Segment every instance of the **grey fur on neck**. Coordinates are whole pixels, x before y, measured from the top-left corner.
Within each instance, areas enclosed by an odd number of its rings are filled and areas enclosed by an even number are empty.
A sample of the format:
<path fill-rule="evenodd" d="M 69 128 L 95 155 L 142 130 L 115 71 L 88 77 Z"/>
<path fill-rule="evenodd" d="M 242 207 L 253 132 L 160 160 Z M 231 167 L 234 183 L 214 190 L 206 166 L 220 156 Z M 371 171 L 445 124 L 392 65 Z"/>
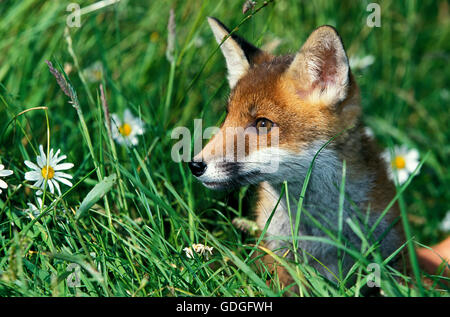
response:
<path fill-rule="evenodd" d="M 337 235 L 338 229 L 340 186 L 342 178 L 342 163 L 333 150 L 325 148 L 317 155 L 303 202 L 303 208 L 326 228 Z M 289 206 L 293 220 L 289 220 L 286 196 L 282 198 L 278 207 L 267 230 L 266 241 L 268 247 L 282 254 L 292 245 L 292 235 L 291 228 L 295 223 L 298 201 L 307 172 L 312 161 L 320 146 L 316 145 L 298 155 L 282 158 L 280 164 L 280 173 L 286 176 L 288 182 L 289 198 Z M 361 245 L 361 239 L 355 234 L 346 221 L 350 219 L 364 229 L 364 218 L 367 212 L 368 197 L 373 181 L 373 177 L 368 172 L 355 178 L 347 176 L 353 173 L 347 173 L 345 185 L 345 197 L 342 216 L 343 222 L 342 236 L 348 246 L 359 250 Z M 304 251 L 317 259 L 325 265 L 327 269 L 310 257 L 310 264 L 332 281 L 338 273 L 338 251 L 334 246 L 321 242 L 300 240 L 298 244 L 300 251 Z M 273 198 L 273 206 L 264 206 L 266 221 L 281 194 L 283 183 L 271 181 L 260 183 L 262 191 Z M 306 214 L 302 211 L 298 236 L 311 236 L 328 238 L 327 234 L 317 227 Z M 392 230 L 385 238 L 381 246 L 383 255 L 387 256 L 397 248 L 399 243 L 395 234 Z M 354 263 L 349 255 L 344 255 L 342 261 L 344 275 Z M 378 237 L 391 225 L 384 219 L 377 227 L 374 236 Z M 372 212 L 368 216 L 368 226 L 373 225 L 380 214 Z M 351 171 L 351 166 L 347 166 L 347 171 Z"/>

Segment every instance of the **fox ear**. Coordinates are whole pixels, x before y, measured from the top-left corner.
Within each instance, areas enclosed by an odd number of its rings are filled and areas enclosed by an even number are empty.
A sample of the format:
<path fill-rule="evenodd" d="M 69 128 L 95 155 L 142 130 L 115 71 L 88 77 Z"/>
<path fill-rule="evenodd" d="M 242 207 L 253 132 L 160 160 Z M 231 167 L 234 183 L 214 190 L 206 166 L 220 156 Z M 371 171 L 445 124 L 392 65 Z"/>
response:
<path fill-rule="evenodd" d="M 330 26 L 322 26 L 314 30 L 295 57 L 288 70 L 288 74 L 290 74 L 298 84 L 300 94 L 305 97 L 311 97 L 330 104 L 335 104 L 343 101 L 347 96 L 350 79 L 350 69 L 348 59 L 341 39 L 336 30 Z"/>
<path fill-rule="evenodd" d="M 233 34 L 226 39 L 222 44 L 223 39 L 231 33 L 226 26 L 218 20 L 216 18 L 208 17 L 208 22 L 214 34 L 217 43 L 222 45 L 220 47 L 226 61 L 228 72 L 228 79 L 230 87 L 234 88 L 239 79 L 244 75 L 255 61 L 255 59 L 262 51 L 235 34 Z"/>

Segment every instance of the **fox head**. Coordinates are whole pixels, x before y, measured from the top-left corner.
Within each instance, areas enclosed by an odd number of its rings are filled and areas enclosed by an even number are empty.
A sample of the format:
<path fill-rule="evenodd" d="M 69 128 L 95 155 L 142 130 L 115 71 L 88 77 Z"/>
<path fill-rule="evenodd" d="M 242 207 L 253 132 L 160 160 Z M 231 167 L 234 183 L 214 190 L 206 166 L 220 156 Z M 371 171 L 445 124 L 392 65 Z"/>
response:
<path fill-rule="evenodd" d="M 322 26 L 313 31 L 296 55 L 275 56 L 256 47 L 227 29 L 221 22 L 214 18 L 208 18 L 209 24 L 225 58 L 231 92 L 228 101 L 226 118 L 219 130 L 189 164 L 192 173 L 207 187 L 214 189 L 220 189 L 266 181 L 280 183 L 295 176 L 299 163 L 309 158 L 308 164 L 318 147 L 342 131 L 358 123 L 360 112 L 358 88 L 352 77 L 347 56 L 341 38 L 332 26 Z"/>

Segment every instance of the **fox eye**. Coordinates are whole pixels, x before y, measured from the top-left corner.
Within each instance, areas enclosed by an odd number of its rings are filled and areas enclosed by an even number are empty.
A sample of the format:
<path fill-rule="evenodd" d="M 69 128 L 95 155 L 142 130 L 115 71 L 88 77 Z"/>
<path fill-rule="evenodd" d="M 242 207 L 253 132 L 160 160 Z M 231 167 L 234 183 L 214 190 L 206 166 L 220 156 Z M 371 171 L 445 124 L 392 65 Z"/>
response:
<path fill-rule="evenodd" d="M 258 133 L 268 133 L 275 124 L 273 122 L 266 118 L 260 118 L 256 120 L 255 125 L 258 131 Z"/>

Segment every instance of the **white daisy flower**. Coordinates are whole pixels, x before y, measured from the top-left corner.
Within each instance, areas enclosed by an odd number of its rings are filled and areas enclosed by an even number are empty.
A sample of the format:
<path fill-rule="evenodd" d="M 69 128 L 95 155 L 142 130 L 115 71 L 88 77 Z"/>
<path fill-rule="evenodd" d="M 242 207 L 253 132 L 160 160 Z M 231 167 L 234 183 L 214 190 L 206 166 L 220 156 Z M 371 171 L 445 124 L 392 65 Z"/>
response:
<path fill-rule="evenodd" d="M 43 207 L 41 208 L 46 208 L 46 206 L 42 206 L 42 199 L 39 197 L 37 197 L 37 205 L 35 205 L 31 203 L 27 203 L 27 204 L 29 208 L 24 211 L 29 214 L 30 214 L 34 217 L 36 217 L 40 214 L 41 206 Z"/>
<path fill-rule="evenodd" d="M 39 146 L 40 154 L 36 157 L 37 165 L 29 161 L 24 162 L 26 166 L 33 170 L 25 173 L 25 179 L 29 181 L 35 181 L 34 186 L 44 189 L 46 178 L 47 180 L 47 185 L 51 193 L 54 194 L 55 187 L 59 195 L 62 195 L 58 181 L 70 187 L 74 185 L 67 179 L 72 179 L 72 176 L 60 171 L 70 169 L 75 165 L 71 163 L 63 163 L 59 164 L 59 162 L 67 158 L 66 154 L 59 157 L 60 149 L 54 155 L 52 148 L 49 153 L 48 166 L 47 163 L 47 158 L 42 145 Z M 42 191 L 38 189 L 37 195 L 41 195 Z"/>
<path fill-rule="evenodd" d="M 84 68 L 83 73 L 86 78 L 88 82 L 93 83 L 100 82 L 103 77 L 103 73 L 104 73 L 103 69 L 103 65 L 101 61 L 97 61 L 85 69 Z"/>
<path fill-rule="evenodd" d="M 192 247 L 187 247 L 182 250 L 185 251 L 187 257 L 189 258 L 193 258 L 194 256 L 193 252 L 195 251 L 195 252 L 201 256 L 205 255 L 206 259 L 208 259 L 208 253 L 207 253 L 208 251 L 211 256 L 212 254 L 213 247 L 209 247 L 202 244 L 193 244 Z"/>
<path fill-rule="evenodd" d="M 193 258 L 194 256 L 193 251 L 191 247 L 186 247 L 182 250 L 185 251 L 186 257 L 189 258 Z"/>
<path fill-rule="evenodd" d="M 440 225 L 440 229 L 445 232 L 450 232 L 450 210 L 448 211 L 447 211 L 446 215 L 442 221 Z"/>
<path fill-rule="evenodd" d="M 123 121 L 122 121 L 117 114 L 112 114 L 111 118 L 111 122 L 112 136 L 119 144 L 128 146 L 133 145 L 134 146 L 138 144 L 138 135 L 144 134 L 144 123 L 139 117 L 134 117 L 130 110 L 126 109 L 124 112 Z"/>
<path fill-rule="evenodd" d="M 13 171 L 11 170 L 4 169 L 4 165 L 0 164 L 0 177 L 2 177 L 9 176 L 13 174 Z M 8 187 L 8 184 L 4 181 L 1 179 L 0 180 L 0 193 L 2 193 L 2 188 L 5 189 Z"/>
<path fill-rule="evenodd" d="M 413 149 L 409 150 L 406 146 L 394 146 L 393 153 L 388 149 L 384 152 L 382 156 L 388 163 L 390 167 L 388 170 L 389 176 L 393 181 L 395 177 L 394 169 L 396 170 L 398 181 L 400 185 L 404 183 L 408 178 L 411 173 L 416 169 L 419 164 L 419 153 L 417 149 Z"/>

